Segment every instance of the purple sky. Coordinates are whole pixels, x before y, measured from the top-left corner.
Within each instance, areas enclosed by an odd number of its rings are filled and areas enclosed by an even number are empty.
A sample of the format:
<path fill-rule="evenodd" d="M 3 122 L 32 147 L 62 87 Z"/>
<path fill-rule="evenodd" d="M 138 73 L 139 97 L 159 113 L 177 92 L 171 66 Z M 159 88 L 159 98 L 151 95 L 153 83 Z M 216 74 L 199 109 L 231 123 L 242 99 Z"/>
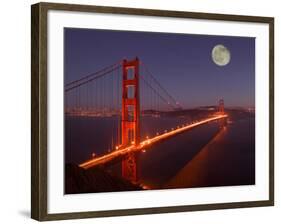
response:
<path fill-rule="evenodd" d="M 246 37 L 215 36 L 143 32 L 117 31 L 86 29 L 65 28 L 65 83 L 78 79 L 87 74 L 91 73 L 125 58 L 130 59 L 137 57 L 147 66 L 154 76 L 168 91 L 175 98 L 180 102 L 183 107 L 191 107 L 209 105 L 214 105 L 223 96 L 226 106 L 244 106 L 246 107 L 255 105 L 255 39 Z M 220 67 L 213 62 L 211 56 L 212 48 L 218 44 L 222 44 L 230 50 L 231 54 L 231 62 L 225 66 Z"/>

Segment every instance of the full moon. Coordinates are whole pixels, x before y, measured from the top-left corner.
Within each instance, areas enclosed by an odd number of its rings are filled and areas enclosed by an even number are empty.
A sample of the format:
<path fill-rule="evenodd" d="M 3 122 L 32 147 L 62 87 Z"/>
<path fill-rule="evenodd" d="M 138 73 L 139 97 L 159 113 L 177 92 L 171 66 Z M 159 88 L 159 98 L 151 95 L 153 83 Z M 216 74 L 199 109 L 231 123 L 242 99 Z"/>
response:
<path fill-rule="evenodd" d="M 218 44 L 220 45 L 216 45 L 212 50 L 212 59 L 214 63 L 220 66 L 224 66 L 228 64 L 230 62 L 231 56 L 230 52 L 224 45 Z"/>

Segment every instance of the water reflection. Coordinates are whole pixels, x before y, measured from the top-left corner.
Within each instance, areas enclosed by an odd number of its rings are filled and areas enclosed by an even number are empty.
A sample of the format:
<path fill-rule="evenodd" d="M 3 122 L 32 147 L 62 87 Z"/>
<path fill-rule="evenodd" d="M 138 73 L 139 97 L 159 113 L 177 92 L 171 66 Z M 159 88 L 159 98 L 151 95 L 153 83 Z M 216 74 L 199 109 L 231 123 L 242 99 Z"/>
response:
<path fill-rule="evenodd" d="M 220 129 L 216 135 L 197 155 L 183 168 L 166 184 L 162 188 L 172 188 L 181 187 L 181 188 L 201 186 L 207 186 L 211 184 L 207 180 L 210 179 L 210 168 L 213 166 L 217 167 L 216 161 L 214 161 L 214 158 L 218 158 L 218 154 L 220 154 L 219 150 L 222 150 L 222 148 L 217 148 L 216 145 L 224 138 L 227 127 Z"/>
<path fill-rule="evenodd" d="M 239 185 L 246 185 L 255 184 L 255 165 L 254 138 L 253 131 L 249 129 L 253 126 L 253 121 L 245 120 L 241 120 L 220 130 L 217 134 L 197 155 L 172 178 L 164 185 L 161 187 L 166 188 L 176 188 L 199 187 Z M 236 133 L 240 129 L 240 134 Z"/>
<path fill-rule="evenodd" d="M 255 184 L 255 121 L 254 117 L 244 116 L 234 118 L 232 123 L 228 124 L 225 129 L 219 129 L 219 122 L 213 122 L 196 128 L 153 146 L 148 150 L 138 153 L 138 175 L 141 183 L 151 189 L 173 188 L 186 187 L 198 187 L 215 186 Z M 113 118 L 95 119 L 97 118 L 69 118 L 66 120 L 65 163 L 79 163 L 88 159 L 93 152 L 98 155 L 104 153 L 111 146 L 104 147 L 105 142 L 111 144 L 114 133 L 112 133 L 113 127 L 117 125 L 117 120 Z M 145 118 L 142 128 L 143 138 L 148 134 L 157 134 L 157 129 L 163 130 L 175 123 L 175 119 L 161 118 Z M 114 175 L 121 176 L 121 164 L 117 163 L 105 168 Z"/>

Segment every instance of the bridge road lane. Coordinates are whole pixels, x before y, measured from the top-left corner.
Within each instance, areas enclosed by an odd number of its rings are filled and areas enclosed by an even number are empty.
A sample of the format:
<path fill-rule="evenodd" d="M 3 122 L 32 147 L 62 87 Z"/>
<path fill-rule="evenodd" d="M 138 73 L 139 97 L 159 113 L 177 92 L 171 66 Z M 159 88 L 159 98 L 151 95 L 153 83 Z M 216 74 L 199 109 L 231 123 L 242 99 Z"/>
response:
<path fill-rule="evenodd" d="M 85 162 L 80 164 L 79 166 L 85 169 L 91 168 L 100 165 L 104 164 L 120 156 L 122 156 L 128 153 L 138 151 L 148 147 L 149 146 L 160 141 L 168 138 L 201 125 L 205 124 L 209 122 L 215 121 L 220 119 L 224 119 L 228 117 L 229 116 L 225 114 L 223 115 L 219 115 L 199 121 L 173 130 L 162 134 L 143 141 L 138 145 L 131 145 L 127 147 L 116 150 L 102 156 L 91 159 Z"/>

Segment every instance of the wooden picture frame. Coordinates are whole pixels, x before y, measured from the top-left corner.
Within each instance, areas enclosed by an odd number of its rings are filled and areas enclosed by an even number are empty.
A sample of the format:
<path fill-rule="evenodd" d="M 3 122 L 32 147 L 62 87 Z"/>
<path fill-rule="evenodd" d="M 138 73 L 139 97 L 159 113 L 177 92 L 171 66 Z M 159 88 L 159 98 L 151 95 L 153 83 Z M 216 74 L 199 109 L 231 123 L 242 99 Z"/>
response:
<path fill-rule="evenodd" d="M 31 64 L 32 90 L 31 94 L 32 128 L 31 132 L 32 136 L 31 158 L 32 162 L 31 167 L 31 187 L 31 218 L 41 221 L 65 219 L 74 219 L 98 217 L 118 216 L 161 213 L 180 212 L 204 210 L 250 207 L 269 206 L 274 206 L 274 18 L 270 17 L 246 16 L 188 12 L 178 11 L 170 11 L 130 8 L 124 8 L 82 5 L 47 3 L 39 3 L 31 6 L 31 26 L 32 30 L 31 35 L 32 44 L 31 49 Z M 48 182 L 48 176 L 47 157 L 48 153 L 47 128 L 48 123 L 47 114 L 48 103 L 47 94 L 48 90 L 47 85 L 47 81 L 48 57 L 47 53 L 48 45 L 48 37 L 47 30 L 48 22 L 47 15 L 49 10 L 59 10 L 63 11 L 95 13 L 116 14 L 159 17 L 172 18 L 189 18 L 206 20 L 244 22 L 268 24 L 269 28 L 269 98 L 269 161 L 269 200 L 248 201 L 228 203 L 223 203 L 192 205 L 156 207 L 146 208 L 137 208 L 112 210 L 48 214 L 48 192 L 47 188 Z"/>

